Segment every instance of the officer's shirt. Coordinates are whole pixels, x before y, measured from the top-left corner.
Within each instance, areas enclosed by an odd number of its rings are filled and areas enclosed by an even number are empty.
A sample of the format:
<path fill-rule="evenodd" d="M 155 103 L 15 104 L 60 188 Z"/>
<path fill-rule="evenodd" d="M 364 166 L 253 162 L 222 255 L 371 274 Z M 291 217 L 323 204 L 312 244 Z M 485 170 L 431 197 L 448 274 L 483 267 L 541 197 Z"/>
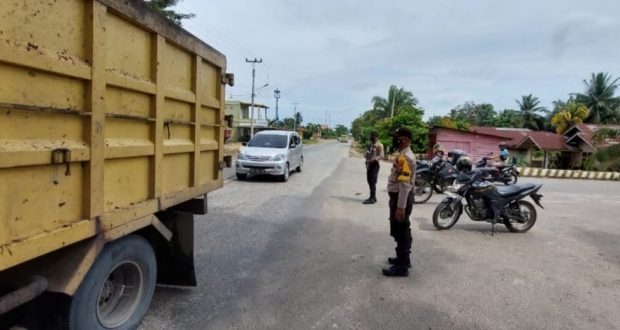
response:
<path fill-rule="evenodd" d="M 388 192 L 399 193 L 397 208 L 405 208 L 407 203 L 408 195 L 414 186 L 415 170 L 415 156 L 409 147 L 399 151 L 399 154 L 394 161 L 388 181 L 388 187 L 387 185 Z"/>
<path fill-rule="evenodd" d="M 384 156 L 384 149 L 382 144 L 378 141 L 375 144 L 371 145 L 371 146 L 367 152 L 367 160 L 372 161 L 380 161 Z"/>

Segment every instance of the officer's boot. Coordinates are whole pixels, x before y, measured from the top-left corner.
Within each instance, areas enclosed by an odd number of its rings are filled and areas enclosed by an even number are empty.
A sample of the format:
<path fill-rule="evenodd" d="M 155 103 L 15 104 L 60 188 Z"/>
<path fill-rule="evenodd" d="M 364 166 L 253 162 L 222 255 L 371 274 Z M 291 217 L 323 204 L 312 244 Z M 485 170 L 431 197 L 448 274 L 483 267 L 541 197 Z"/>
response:
<path fill-rule="evenodd" d="M 409 274 L 408 268 L 406 266 L 397 264 L 398 265 L 392 265 L 391 267 L 382 269 L 383 275 L 389 277 L 407 277 Z"/>
<path fill-rule="evenodd" d="M 375 191 L 374 190 L 370 192 L 370 197 L 363 202 L 363 204 L 372 204 L 376 203 Z"/>

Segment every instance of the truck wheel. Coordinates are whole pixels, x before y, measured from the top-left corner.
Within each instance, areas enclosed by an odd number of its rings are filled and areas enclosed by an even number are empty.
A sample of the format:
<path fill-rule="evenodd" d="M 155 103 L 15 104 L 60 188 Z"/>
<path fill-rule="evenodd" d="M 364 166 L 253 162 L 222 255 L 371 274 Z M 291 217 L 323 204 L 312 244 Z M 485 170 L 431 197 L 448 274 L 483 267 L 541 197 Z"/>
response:
<path fill-rule="evenodd" d="M 150 244 L 143 237 L 132 235 L 109 244 L 103 249 L 74 296 L 69 309 L 67 320 L 69 329 L 136 329 L 141 323 L 149 308 L 155 289 L 157 270 L 155 254 Z"/>

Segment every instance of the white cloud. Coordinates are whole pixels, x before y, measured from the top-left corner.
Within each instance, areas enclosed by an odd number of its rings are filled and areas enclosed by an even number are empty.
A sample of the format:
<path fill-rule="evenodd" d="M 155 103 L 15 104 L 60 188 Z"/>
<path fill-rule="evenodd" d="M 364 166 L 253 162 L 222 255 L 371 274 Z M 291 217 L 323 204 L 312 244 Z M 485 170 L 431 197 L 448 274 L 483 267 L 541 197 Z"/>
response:
<path fill-rule="evenodd" d="M 237 86 L 226 92 L 249 99 L 251 80 L 251 66 L 245 63 L 245 57 L 262 57 L 265 63 L 257 65 L 257 86 L 269 81 L 270 87 L 261 91 L 257 98 L 259 102 L 274 105 L 272 90 L 277 87 L 282 91 L 281 111 L 293 113 L 291 102 L 300 102 L 299 107 L 307 121 L 318 121 L 328 109 L 332 114 L 332 123 L 348 124 L 362 112 L 369 108 L 372 96 L 385 94 L 389 85 L 394 84 L 412 91 L 427 111 L 427 115 L 444 114 L 453 107 L 469 100 L 492 103 L 498 110 L 516 106 L 514 100 L 532 92 L 548 105 L 554 100 L 583 89 L 582 79 L 589 77 L 591 72 L 604 71 L 620 77 L 620 21 L 620 3 L 614 0 L 582 1 L 549 0 L 544 2 L 531 0 L 511 1 L 482 0 L 474 1 L 440 0 L 432 1 L 326 0 L 304 1 L 277 0 L 249 1 L 232 0 L 222 1 L 184 0 L 178 10 L 196 13 L 197 19 L 185 23 L 186 28 L 228 56 L 229 71 L 236 73 Z"/>

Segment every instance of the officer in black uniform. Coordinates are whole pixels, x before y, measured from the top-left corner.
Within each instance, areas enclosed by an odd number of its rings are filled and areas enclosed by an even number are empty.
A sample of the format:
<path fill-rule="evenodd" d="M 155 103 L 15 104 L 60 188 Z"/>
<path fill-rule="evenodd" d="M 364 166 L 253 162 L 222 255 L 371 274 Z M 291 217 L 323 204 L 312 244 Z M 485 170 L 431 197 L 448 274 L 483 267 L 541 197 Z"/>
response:
<path fill-rule="evenodd" d="M 367 181 L 369 186 L 370 192 L 370 197 L 363 202 L 363 204 L 373 204 L 377 202 L 376 195 L 376 187 L 377 179 L 380 168 L 380 161 L 384 156 L 384 149 L 382 144 L 378 140 L 378 134 L 375 132 L 370 132 L 370 139 L 371 143 L 369 144 L 365 154 L 367 170 Z"/>
<path fill-rule="evenodd" d="M 410 130 L 405 128 L 399 128 L 394 135 L 394 139 L 393 146 L 399 151 L 398 155 L 394 161 L 388 181 L 389 206 L 390 210 L 390 234 L 396 242 L 396 258 L 388 258 L 388 262 L 393 266 L 383 269 L 383 274 L 388 277 L 397 276 L 408 276 L 411 265 L 410 259 L 412 240 L 409 217 L 411 215 L 415 193 L 414 189 L 415 169 L 416 159 L 410 147 L 412 139 L 412 134 Z"/>

